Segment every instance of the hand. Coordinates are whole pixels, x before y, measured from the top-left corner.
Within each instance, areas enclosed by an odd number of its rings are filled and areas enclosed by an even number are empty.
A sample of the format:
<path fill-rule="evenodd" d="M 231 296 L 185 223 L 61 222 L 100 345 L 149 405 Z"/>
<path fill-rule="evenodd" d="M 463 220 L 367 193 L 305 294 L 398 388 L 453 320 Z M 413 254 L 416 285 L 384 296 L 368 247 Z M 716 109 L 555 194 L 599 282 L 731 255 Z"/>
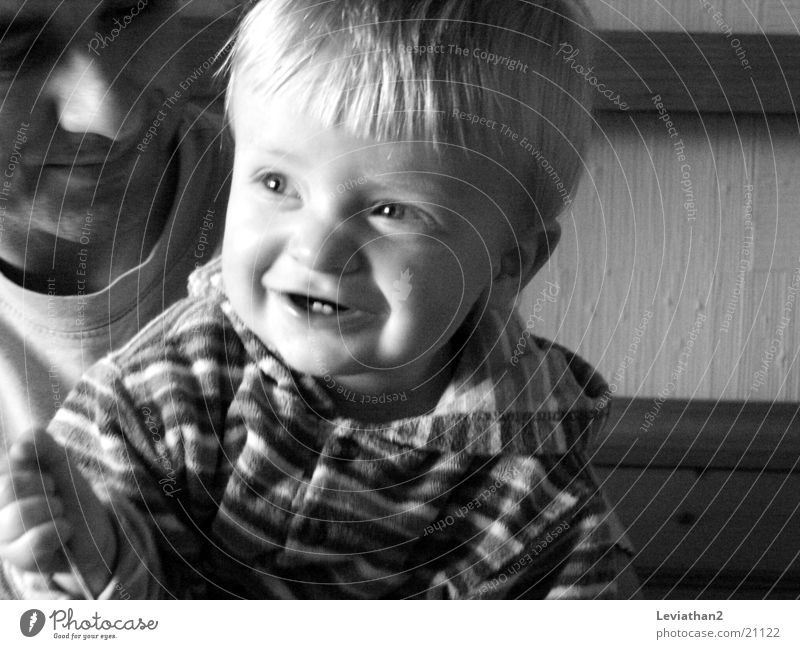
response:
<path fill-rule="evenodd" d="M 117 536 L 115 525 L 105 508 L 64 448 L 60 446 L 43 430 L 37 429 L 20 437 L 12 446 L 6 459 L 0 460 L 0 558 L 24 571 L 43 573 L 71 573 L 71 568 L 62 547 L 67 546 L 78 568 L 94 596 L 102 591 L 109 580 L 116 560 Z M 72 594 L 80 596 L 82 592 L 77 580 L 71 575 L 58 575 L 58 583 Z"/>

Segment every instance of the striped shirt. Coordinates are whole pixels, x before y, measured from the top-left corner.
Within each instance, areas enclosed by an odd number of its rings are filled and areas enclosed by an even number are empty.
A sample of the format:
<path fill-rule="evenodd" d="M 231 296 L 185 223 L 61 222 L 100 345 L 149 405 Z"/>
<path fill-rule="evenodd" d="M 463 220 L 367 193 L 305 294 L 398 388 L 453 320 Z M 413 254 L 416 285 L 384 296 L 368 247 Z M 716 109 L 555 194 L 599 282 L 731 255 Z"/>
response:
<path fill-rule="evenodd" d="M 226 301 L 217 260 L 192 275 L 189 298 L 173 306 L 124 348 L 101 361 L 84 378 L 51 423 L 49 431 L 67 447 L 120 523 L 118 562 L 103 597 L 254 598 L 614 598 L 624 555 L 613 531 L 612 518 L 585 459 L 588 441 L 607 416 L 606 384 L 586 362 L 558 345 L 524 334 L 518 323 L 485 317 L 462 350 L 451 382 L 430 414 L 378 424 L 338 418 L 320 380 L 297 374 L 245 327 Z M 53 584 L 39 577 L 17 575 L 17 587 L 25 596 L 60 596 Z"/>

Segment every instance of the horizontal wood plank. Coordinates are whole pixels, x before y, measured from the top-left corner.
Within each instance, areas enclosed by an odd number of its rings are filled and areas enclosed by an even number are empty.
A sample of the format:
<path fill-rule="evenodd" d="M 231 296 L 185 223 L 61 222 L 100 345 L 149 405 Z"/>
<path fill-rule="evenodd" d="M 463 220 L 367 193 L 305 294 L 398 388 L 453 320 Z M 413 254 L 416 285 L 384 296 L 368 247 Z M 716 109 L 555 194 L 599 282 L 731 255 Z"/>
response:
<path fill-rule="evenodd" d="M 686 596 L 687 589 L 694 589 L 694 596 L 742 596 L 756 592 L 796 596 L 800 594 L 800 475 L 738 471 L 711 471 L 700 474 L 690 470 L 646 469 L 620 469 L 600 469 L 598 473 L 602 488 L 624 526 L 637 552 L 633 562 L 646 593 L 651 587 L 666 597 Z"/>
<path fill-rule="evenodd" d="M 612 412 L 609 422 L 596 441 L 592 461 L 595 466 L 616 467 L 668 468 L 683 467 L 699 471 L 729 469 L 800 473 L 800 403 L 746 402 L 702 400 L 670 400 L 617 398 L 612 403 Z"/>
<path fill-rule="evenodd" d="M 784 34 L 742 34 L 731 38 L 719 33 L 694 33 L 611 31 L 598 33 L 596 60 L 597 79 L 619 96 L 633 110 L 653 111 L 657 109 L 653 98 L 658 95 L 668 111 L 743 113 L 795 113 L 800 92 L 800 36 Z M 618 110 L 616 105 L 598 93 L 597 108 L 601 110 Z"/>
<path fill-rule="evenodd" d="M 659 96 L 668 111 L 743 113 L 797 113 L 796 97 L 800 97 L 800 35 L 775 32 L 727 33 L 705 26 L 709 31 L 700 31 L 701 23 L 691 23 L 688 31 L 656 31 L 638 29 L 633 22 L 630 29 L 604 29 L 602 19 L 596 34 L 596 60 L 592 75 L 611 92 L 611 100 L 597 92 L 597 110 L 617 110 L 621 99 L 630 110 L 657 111 L 652 97 Z M 184 12 L 187 34 L 203 32 L 202 37 L 189 45 L 189 55 L 201 61 L 208 51 L 222 46 L 235 23 L 238 14 L 235 2 L 213 11 L 187 8 Z M 575 70 L 579 64 L 589 66 L 584 53 L 568 62 Z M 196 94 L 206 96 L 215 90 L 207 83 L 194 89 Z M 617 105 L 612 101 L 618 94 Z M 619 20 L 608 23 L 618 25 Z"/>
<path fill-rule="evenodd" d="M 729 30 L 736 35 L 752 33 L 797 33 L 800 22 L 800 0 L 589 0 L 587 4 L 598 29 L 607 30 L 698 32 L 718 33 Z"/>

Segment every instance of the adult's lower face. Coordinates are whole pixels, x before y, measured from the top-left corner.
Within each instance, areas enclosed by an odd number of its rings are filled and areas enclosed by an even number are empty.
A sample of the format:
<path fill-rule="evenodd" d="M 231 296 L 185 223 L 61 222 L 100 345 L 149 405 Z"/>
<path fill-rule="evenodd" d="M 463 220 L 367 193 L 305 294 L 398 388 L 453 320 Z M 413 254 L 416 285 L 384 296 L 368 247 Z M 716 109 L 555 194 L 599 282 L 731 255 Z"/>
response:
<path fill-rule="evenodd" d="M 5 264 L 20 269 L 30 268 L 36 240 L 77 244 L 87 237 L 87 222 L 95 238 L 118 236 L 147 220 L 168 186 L 167 163 L 173 151 L 185 94 L 180 88 L 192 66 L 180 53 L 187 38 L 181 37 L 179 3 L 171 0 L 0 0 L 0 218 L 0 257 Z"/>

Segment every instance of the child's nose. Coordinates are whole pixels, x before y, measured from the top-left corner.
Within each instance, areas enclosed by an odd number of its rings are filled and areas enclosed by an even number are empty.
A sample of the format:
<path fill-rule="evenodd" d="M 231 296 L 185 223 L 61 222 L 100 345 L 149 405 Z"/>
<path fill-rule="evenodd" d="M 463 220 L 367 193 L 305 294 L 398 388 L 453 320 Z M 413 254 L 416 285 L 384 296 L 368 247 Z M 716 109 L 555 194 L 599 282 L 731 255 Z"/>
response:
<path fill-rule="evenodd" d="M 352 235 L 350 225 L 344 222 L 318 218 L 308 218 L 293 234 L 288 244 L 289 254 L 301 265 L 318 272 L 343 274 L 358 271 L 362 265 L 362 248 Z"/>

